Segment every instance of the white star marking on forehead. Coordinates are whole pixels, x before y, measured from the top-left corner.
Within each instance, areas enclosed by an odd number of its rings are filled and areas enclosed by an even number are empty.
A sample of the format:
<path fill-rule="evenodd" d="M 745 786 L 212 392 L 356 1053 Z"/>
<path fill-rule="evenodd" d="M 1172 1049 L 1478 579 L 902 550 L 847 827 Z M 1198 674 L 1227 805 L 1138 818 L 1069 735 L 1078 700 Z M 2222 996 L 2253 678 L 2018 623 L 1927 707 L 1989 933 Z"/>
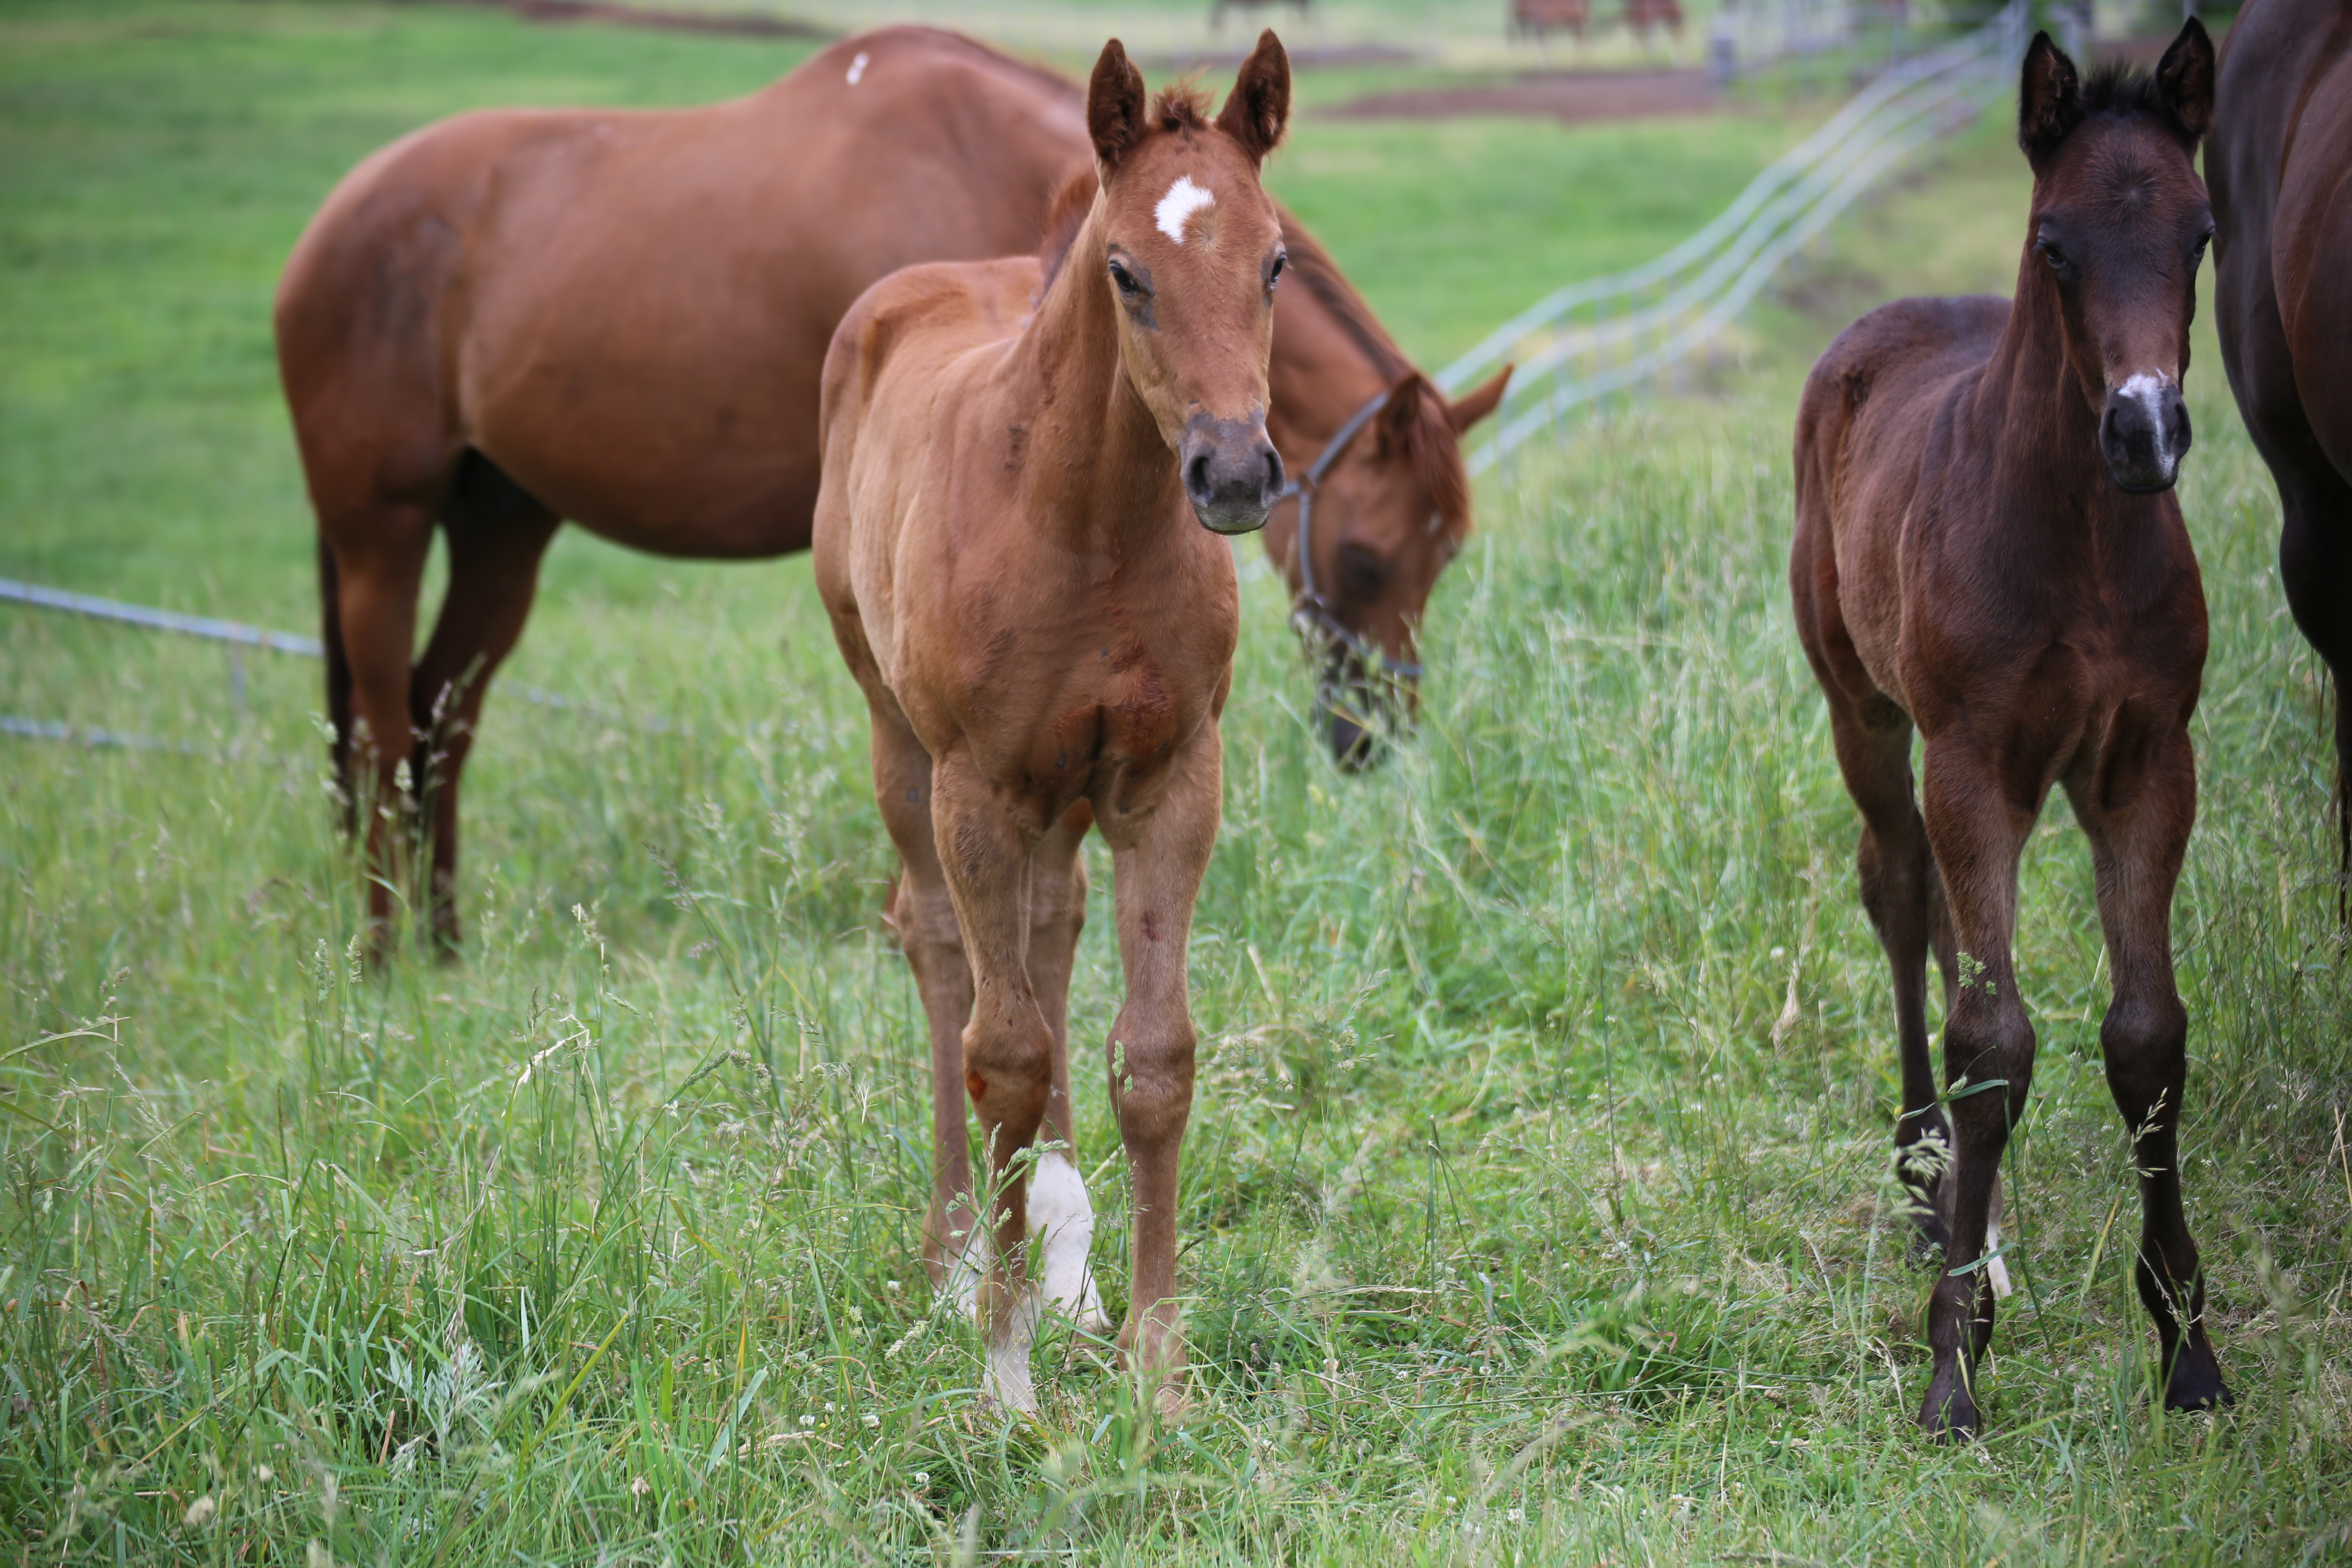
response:
<path fill-rule="evenodd" d="M 1215 204 L 1213 192 L 1193 183 L 1188 174 L 1179 177 L 1155 206 L 1156 226 L 1178 244 L 1183 243 L 1187 222 L 1194 212 Z"/>

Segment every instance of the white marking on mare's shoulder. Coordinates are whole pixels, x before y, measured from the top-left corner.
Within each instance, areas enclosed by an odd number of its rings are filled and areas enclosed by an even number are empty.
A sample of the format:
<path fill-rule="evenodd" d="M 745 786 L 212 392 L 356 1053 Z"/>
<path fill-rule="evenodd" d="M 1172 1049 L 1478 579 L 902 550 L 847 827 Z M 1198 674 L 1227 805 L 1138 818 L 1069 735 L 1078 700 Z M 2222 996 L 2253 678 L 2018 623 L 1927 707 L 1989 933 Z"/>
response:
<path fill-rule="evenodd" d="M 1155 206 L 1156 226 L 1178 244 L 1183 243 L 1188 220 L 1197 210 L 1213 205 L 1216 200 L 1213 192 L 1195 184 L 1187 174 L 1180 176 Z"/>
<path fill-rule="evenodd" d="M 858 84 L 869 62 L 869 55 L 862 50 L 854 58 L 846 73 L 845 80 L 848 85 L 855 86 Z"/>

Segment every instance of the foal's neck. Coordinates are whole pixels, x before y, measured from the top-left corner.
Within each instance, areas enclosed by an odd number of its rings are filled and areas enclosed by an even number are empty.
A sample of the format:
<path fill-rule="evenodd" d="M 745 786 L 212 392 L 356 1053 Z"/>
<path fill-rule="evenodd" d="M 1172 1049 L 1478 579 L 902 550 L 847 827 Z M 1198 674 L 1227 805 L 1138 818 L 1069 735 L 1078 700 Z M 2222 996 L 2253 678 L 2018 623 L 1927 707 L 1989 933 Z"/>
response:
<path fill-rule="evenodd" d="M 1119 349 L 1118 309 L 1098 268 L 1102 249 L 1102 199 L 1097 197 L 1014 352 L 1013 365 L 1020 404 L 1014 418 L 1031 428 L 1024 445 L 1025 487 L 1054 514 L 1049 522 L 1070 533 L 1108 541 L 1164 533 L 1186 509 L 1177 458 L 1128 377 Z"/>

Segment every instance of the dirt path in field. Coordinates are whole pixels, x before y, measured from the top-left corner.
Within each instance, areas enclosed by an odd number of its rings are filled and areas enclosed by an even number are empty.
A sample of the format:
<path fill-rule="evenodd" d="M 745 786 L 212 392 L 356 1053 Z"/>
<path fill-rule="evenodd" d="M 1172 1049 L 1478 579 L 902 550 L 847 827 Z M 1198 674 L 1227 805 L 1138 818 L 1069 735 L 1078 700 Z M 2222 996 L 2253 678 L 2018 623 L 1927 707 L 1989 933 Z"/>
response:
<path fill-rule="evenodd" d="M 1721 91 L 1703 70 L 1686 70 L 1532 72 L 1503 84 L 1396 90 L 1373 94 L 1321 112 L 1334 117 L 1357 119 L 1423 118 L 1492 115 L 1551 118 L 1570 122 L 1710 113 L 1721 106 Z"/>
<path fill-rule="evenodd" d="M 791 17 L 742 12 L 656 9 L 608 0 L 472 0 L 476 4 L 511 11 L 530 20 L 550 22 L 601 22 L 680 32 L 770 37 L 831 38 L 839 36 L 837 30 Z"/>

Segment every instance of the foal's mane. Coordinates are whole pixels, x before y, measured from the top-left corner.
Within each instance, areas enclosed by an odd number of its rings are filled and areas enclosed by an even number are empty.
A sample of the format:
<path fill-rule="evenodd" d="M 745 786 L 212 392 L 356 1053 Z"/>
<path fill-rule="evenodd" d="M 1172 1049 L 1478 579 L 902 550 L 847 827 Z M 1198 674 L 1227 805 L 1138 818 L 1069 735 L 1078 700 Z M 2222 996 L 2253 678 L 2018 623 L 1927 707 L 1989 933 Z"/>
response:
<path fill-rule="evenodd" d="M 2147 117 L 2193 151 L 2199 142 L 2166 100 L 2153 72 L 2116 60 L 2095 68 L 2079 89 L 2077 103 L 2083 121 L 2101 114 L 2119 118 Z"/>

